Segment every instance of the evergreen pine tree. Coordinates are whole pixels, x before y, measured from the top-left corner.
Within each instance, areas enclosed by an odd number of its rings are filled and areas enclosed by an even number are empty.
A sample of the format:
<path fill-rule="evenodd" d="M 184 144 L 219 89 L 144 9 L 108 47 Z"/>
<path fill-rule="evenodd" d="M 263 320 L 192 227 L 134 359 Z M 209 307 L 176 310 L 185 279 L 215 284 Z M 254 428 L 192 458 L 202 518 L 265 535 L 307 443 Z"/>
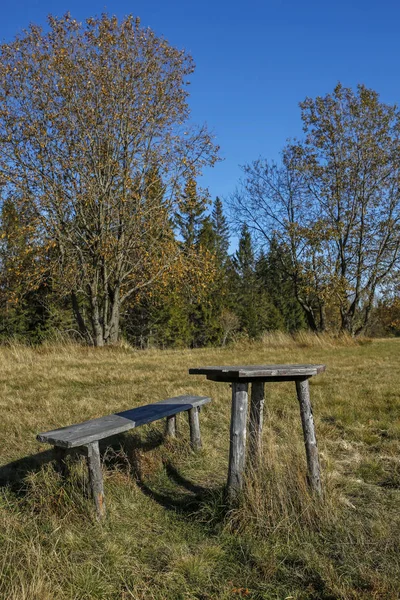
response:
<path fill-rule="evenodd" d="M 245 223 L 242 228 L 237 252 L 235 253 L 234 260 L 237 272 L 242 280 L 250 279 L 254 277 L 255 259 L 250 232 L 247 225 Z"/>
<path fill-rule="evenodd" d="M 286 331 L 292 332 L 306 327 L 306 323 L 304 313 L 299 303 L 296 298 L 292 280 L 288 274 L 290 271 L 290 256 L 286 249 L 274 238 L 271 242 L 267 254 L 260 255 L 257 266 L 258 277 L 261 284 L 268 294 L 274 306 L 279 312 L 281 316 L 281 323 L 280 327 Z"/>
<path fill-rule="evenodd" d="M 258 264 L 253 247 L 250 232 L 246 224 L 243 225 L 239 242 L 239 246 L 233 260 L 236 277 L 235 311 L 240 320 L 242 329 L 252 338 L 259 337 L 264 332 L 268 330 L 273 330 L 282 327 L 283 322 L 279 311 L 272 302 L 267 289 L 263 285 L 259 277 Z"/>
<path fill-rule="evenodd" d="M 17 206 L 11 198 L 3 200 L 0 213 L 0 337 L 20 337 L 34 343 L 42 341 L 46 337 L 53 333 L 55 328 L 62 329 L 63 325 L 71 326 L 68 312 L 62 300 L 56 301 L 52 293 L 52 279 L 50 273 L 46 268 L 48 256 L 52 251 L 50 247 L 45 248 L 33 225 L 34 217 L 27 211 L 18 210 Z M 42 274 L 38 282 L 35 275 L 39 266 L 47 275 L 46 280 Z"/>
<path fill-rule="evenodd" d="M 208 252 L 209 260 L 213 262 L 215 273 L 215 278 L 208 287 L 207 294 L 203 299 L 202 303 L 197 306 L 196 313 L 197 325 L 196 329 L 197 345 L 220 344 L 223 339 L 223 327 L 220 319 L 226 300 L 227 293 L 226 286 L 227 282 L 226 271 L 226 257 L 222 258 L 220 247 L 220 238 L 215 226 L 215 222 L 212 216 L 206 216 L 203 221 L 198 238 L 198 242 L 203 252 Z"/>
<path fill-rule="evenodd" d="M 214 255 L 216 255 L 217 249 L 217 236 L 211 219 L 209 216 L 205 216 L 202 221 L 200 229 L 197 238 L 197 244 L 210 252 Z"/>
<path fill-rule="evenodd" d="M 188 250 L 193 248 L 198 240 L 198 238 L 201 228 L 207 203 L 207 198 L 198 196 L 196 180 L 192 177 L 189 177 L 186 182 L 183 195 L 180 201 L 180 211 L 176 218 L 176 223 L 183 242 L 184 247 Z"/>
<path fill-rule="evenodd" d="M 233 258 L 235 277 L 234 287 L 235 311 L 239 318 L 242 330 L 246 332 L 251 337 L 255 337 L 259 334 L 259 329 L 258 325 L 259 317 L 257 309 L 256 296 L 257 296 L 255 270 L 255 259 L 250 232 L 246 224 L 244 224 L 241 231 L 238 248 Z"/>
<path fill-rule="evenodd" d="M 224 337 L 224 330 L 221 320 L 221 315 L 226 305 L 228 293 L 227 286 L 227 266 L 229 242 L 227 222 L 223 213 L 221 201 L 217 198 L 211 215 L 204 216 L 204 212 L 200 213 L 201 204 L 192 202 L 192 220 L 186 219 L 186 228 L 180 233 L 185 240 L 192 240 L 195 236 L 195 248 L 200 255 L 212 264 L 215 271 L 215 278 L 208 286 L 201 303 L 193 304 L 191 308 L 189 318 L 192 325 L 193 338 L 192 345 L 201 346 L 221 343 Z M 197 217 L 197 236 L 193 235 L 194 216 Z M 197 209 L 193 216 L 193 206 Z M 185 200 L 189 195 L 185 192 Z M 192 226 L 191 230 L 188 225 Z"/>
<path fill-rule="evenodd" d="M 229 229 L 226 218 L 223 212 L 223 208 L 222 203 L 219 197 L 216 197 L 212 213 L 212 223 L 215 234 L 216 253 L 221 265 L 225 262 L 228 256 L 229 244 Z"/>
<path fill-rule="evenodd" d="M 183 251 L 193 260 L 201 262 L 205 257 L 203 251 L 211 241 L 212 235 L 210 224 L 205 214 L 208 200 L 206 195 L 199 194 L 194 176 L 189 176 L 186 181 L 183 195 L 180 200 L 180 210 L 176 219 L 176 223 L 182 242 Z M 206 304 L 206 298 L 201 305 L 194 299 L 189 284 L 182 292 L 182 301 L 178 303 L 183 309 L 182 317 L 185 321 L 185 327 L 181 323 L 181 328 L 190 339 L 189 345 L 194 346 L 204 345 L 206 324 L 203 314 Z"/>

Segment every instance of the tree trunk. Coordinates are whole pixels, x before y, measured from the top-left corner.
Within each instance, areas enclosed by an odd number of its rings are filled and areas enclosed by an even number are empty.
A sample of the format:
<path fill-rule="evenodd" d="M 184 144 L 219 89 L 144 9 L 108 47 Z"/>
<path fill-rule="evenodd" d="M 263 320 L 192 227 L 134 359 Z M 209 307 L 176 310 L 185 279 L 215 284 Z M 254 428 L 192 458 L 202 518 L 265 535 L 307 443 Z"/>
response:
<path fill-rule="evenodd" d="M 304 311 L 308 325 L 313 332 L 317 333 L 319 330 L 315 317 L 313 309 L 306 305 L 300 301 L 299 301 L 301 306 Z"/>
<path fill-rule="evenodd" d="M 305 314 L 308 325 L 313 332 L 318 333 L 318 327 L 313 308 L 308 304 L 304 298 L 302 298 L 298 278 L 297 272 L 291 274 L 295 296 L 297 300 L 302 308 Z"/>
<path fill-rule="evenodd" d="M 107 344 L 114 344 L 118 342 L 119 336 L 120 307 L 120 290 L 117 286 L 111 295 L 111 308 L 109 320 L 108 325 L 108 335 L 105 340 Z"/>
<path fill-rule="evenodd" d="M 356 336 L 360 335 L 364 333 L 367 327 L 370 322 L 371 313 L 373 305 L 373 296 L 364 308 L 364 313 L 362 321 L 358 328 L 353 331 L 353 335 Z"/>
<path fill-rule="evenodd" d="M 73 313 L 77 323 L 79 332 L 86 340 L 90 340 L 90 334 L 87 327 L 84 319 L 81 312 L 77 296 L 75 291 L 71 291 L 71 297 Z"/>
<path fill-rule="evenodd" d="M 96 347 L 102 347 L 107 344 L 114 344 L 118 341 L 119 335 L 120 309 L 120 290 L 118 285 L 114 290 L 107 292 L 107 299 L 100 294 L 100 298 L 95 286 L 89 285 L 88 289 L 90 316 L 91 334 L 82 316 L 76 294 L 72 292 L 71 297 L 73 310 L 80 332 L 86 339 L 91 340 Z M 105 314 L 106 308 L 108 313 Z"/>
<path fill-rule="evenodd" d="M 319 331 L 323 333 L 326 329 L 326 324 L 325 307 L 323 303 L 319 301 Z"/>
<path fill-rule="evenodd" d="M 353 335 L 353 315 L 350 314 L 349 311 L 341 311 L 341 331 Z"/>
<path fill-rule="evenodd" d="M 104 337 L 103 328 L 102 324 L 100 320 L 100 312 L 97 293 L 96 295 L 91 287 L 89 287 L 90 302 L 91 314 L 91 320 L 93 332 L 93 338 L 95 347 L 104 347 Z"/>

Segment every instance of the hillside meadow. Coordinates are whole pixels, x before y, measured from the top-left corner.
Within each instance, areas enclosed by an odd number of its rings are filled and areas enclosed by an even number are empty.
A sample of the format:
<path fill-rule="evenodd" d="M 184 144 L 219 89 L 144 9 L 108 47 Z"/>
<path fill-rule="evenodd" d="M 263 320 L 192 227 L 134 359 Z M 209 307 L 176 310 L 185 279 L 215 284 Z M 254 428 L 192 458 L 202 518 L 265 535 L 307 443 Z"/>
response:
<path fill-rule="evenodd" d="M 36 348 L 13 344 L 0 348 L 1 393 L 0 446 L 0 599 L 5 600 L 226 600 L 230 599 L 273 600 L 395 599 L 400 597 L 400 368 L 400 339 L 355 342 L 302 335 L 295 340 L 283 335 L 271 335 L 256 343 L 243 342 L 221 349 L 138 351 L 126 346 L 98 349 L 66 344 L 49 344 Z M 203 377 L 188 375 L 188 367 L 202 365 L 318 362 L 327 364 L 326 373 L 311 379 L 311 392 L 323 473 L 324 495 L 322 502 L 310 496 L 305 480 L 305 456 L 294 383 L 267 384 L 263 458 L 261 468 L 249 477 L 239 507 L 229 511 L 224 503 L 223 487 L 226 479 L 229 437 L 230 393 L 229 384 L 209 382 Z M 103 456 L 108 518 L 102 523 L 97 522 L 87 491 L 84 463 L 78 459 L 72 466 L 71 478 L 64 484 L 52 464 L 50 448 L 35 441 L 36 433 L 184 393 L 212 396 L 212 402 L 201 411 L 203 449 L 198 455 L 189 448 L 186 415 L 178 416 L 179 434 L 177 440 L 165 440 L 162 421 L 142 428 L 106 443 Z"/>

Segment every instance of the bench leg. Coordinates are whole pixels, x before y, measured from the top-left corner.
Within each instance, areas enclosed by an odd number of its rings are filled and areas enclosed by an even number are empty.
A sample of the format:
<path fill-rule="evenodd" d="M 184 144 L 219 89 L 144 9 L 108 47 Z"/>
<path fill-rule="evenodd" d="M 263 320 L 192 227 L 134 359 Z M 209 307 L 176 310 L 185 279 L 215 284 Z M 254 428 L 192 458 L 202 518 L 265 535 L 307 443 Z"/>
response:
<path fill-rule="evenodd" d="M 63 478 L 65 478 L 68 476 L 69 472 L 68 466 L 66 460 L 68 452 L 67 449 L 58 446 L 54 446 L 53 450 L 56 462 L 56 468 Z"/>
<path fill-rule="evenodd" d="M 199 408 L 195 407 L 187 411 L 188 415 L 190 431 L 190 439 L 191 445 L 194 450 L 198 450 L 201 449 L 202 445 L 200 432 L 199 415 Z"/>
<path fill-rule="evenodd" d="M 261 456 L 262 446 L 263 415 L 264 403 L 264 382 L 252 381 L 250 410 L 249 433 L 249 458 L 252 464 L 256 464 Z"/>
<path fill-rule="evenodd" d="M 176 429 L 177 431 L 176 422 L 176 415 L 172 415 L 174 416 L 167 417 L 166 420 L 166 436 L 171 437 L 175 438 L 176 436 Z"/>
<path fill-rule="evenodd" d="M 105 517 L 106 511 L 103 482 L 103 477 L 100 457 L 99 444 L 98 442 L 94 442 L 87 445 L 87 460 L 91 492 L 96 506 L 97 515 L 99 519 Z"/>
<path fill-rule="evenodd" d="M 296 385 L 297 395 L 299 402 L 306 454 L 308 470 L 308 476 L 311 489 L 318 494 L 322 493 L 320 474 L 320 469 L 318 451 L 315 430 L 312 408 L 310 400 L 309 383 L 307 378 L 302 380 L 296 380 Z"/>

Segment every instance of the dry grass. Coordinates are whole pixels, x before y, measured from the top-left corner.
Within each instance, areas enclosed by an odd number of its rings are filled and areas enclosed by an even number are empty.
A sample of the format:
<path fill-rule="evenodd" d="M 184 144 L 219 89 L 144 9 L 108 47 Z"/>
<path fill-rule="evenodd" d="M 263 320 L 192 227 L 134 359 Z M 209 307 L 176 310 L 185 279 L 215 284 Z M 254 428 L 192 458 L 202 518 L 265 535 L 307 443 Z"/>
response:
<path fill-rule="evenodd" d="M 262 344 L 269 348 L 280 348 L 284 349 L 295 348 L 323 348 L 323 349 L 344 347 L 349 346 L 356 347 L 372 341 L 367 338 L 355 338 L 346 333 L 334 334 L 326 332 L 319 334 L 315 334 L 309 331 L 300 331 L 293 334 L 293 335 L 279 331 L 265 333 L 262 338 Z"/>
<path fill-rule="evenodd" d="M 242 597 L 254 599 L 399 599 L 400 482 L 399 363 L 400 341 L 390 339 L 358 344 L 350 339 L 281 336 L 274 333 L 255 345 L 244 341 L 230 348 L 189 351 L 134 351 L 126 345 L 119 348 L 98 350 L 68 344 L 48 344 L 36 349 L 13 344 L 1 350 L 0 496 L 0 598 L 6 600 L 122 599 L 151 600 L 223 600 Z M 325 501 L 317 502 L 305 486 L 305 460 L 297 405 L 292 384 L 270 384 L 267 388 L 263 465 L 247 482 L 241 505 L 234 511 L 226 513 L 222 491 L 226 476 L 229 429 L 229 385 L 187 375 L 187 368 L 203 364 L 276 363 L 284 362 L 326 362 L 328 371 L 310 382 L 324 474 Z M 187 423 L 180 417 L 180 436 L 175 443 L 164 443 L 161 422 L 114 441 L 105 453 L 105 484 L 109 515 L 105 524 L 97 524 L 86 492 L 83 464 L 77 463 L 67 484 L 63 484 L 50 462 L 37 467 L 37 461 L 24 458 L 48 450 L 34 441 L 37 432 L 182 393 L 210 394 L 214 400 L 201 414 L 204 450 L 196 456 L 187 445 Z"/>

